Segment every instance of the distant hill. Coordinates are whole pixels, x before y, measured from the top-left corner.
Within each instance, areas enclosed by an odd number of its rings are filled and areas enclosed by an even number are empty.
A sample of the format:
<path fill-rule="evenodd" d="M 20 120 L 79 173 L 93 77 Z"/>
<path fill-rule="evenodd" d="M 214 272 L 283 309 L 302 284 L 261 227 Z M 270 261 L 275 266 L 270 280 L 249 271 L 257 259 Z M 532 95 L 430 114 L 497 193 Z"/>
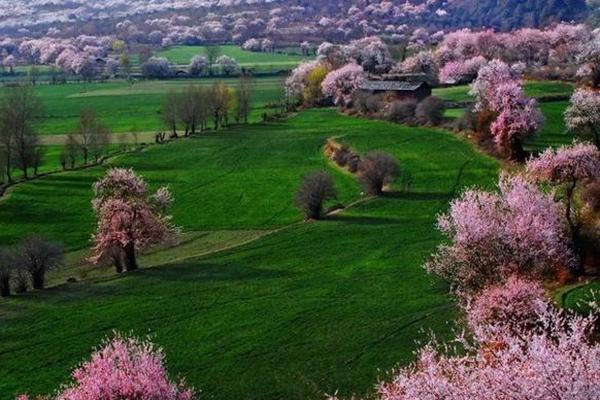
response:
<path fill-rule="evenodd" d="M 586 0 L 461 0 L 450 0 L 447 8 L 449 25 L 457 27 L 478 27 L 487 26 L 502 30 L 508 30 L 520 27 L 538 27 L 547 25 L 554 22 L 569 21 L 579 21 L 585 19 L 587 12 Z M 435 24 L 441 23 L 439 18 L 432 18 L 431 22 Z"/>

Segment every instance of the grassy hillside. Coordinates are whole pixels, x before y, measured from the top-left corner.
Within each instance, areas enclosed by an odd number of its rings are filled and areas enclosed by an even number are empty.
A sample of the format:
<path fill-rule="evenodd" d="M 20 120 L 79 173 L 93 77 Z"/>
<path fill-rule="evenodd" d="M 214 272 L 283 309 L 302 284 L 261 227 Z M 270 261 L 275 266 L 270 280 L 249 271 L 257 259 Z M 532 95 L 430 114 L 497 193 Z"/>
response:
<path fill-rule="evenodd" d="M 220 233 L 247 229 L 251 238 L 258 229 L 271 233 L 234 250 L 197 257 L 194 246 L 187 246 L 191 258 L 177 250 L 170 264 L 121 277 L 99 278 L 0 301 L 0 351 L 3 361 L 0 371 L 0 399 L 28 389 L 35 394 L 52 390 L 101 338 L 114 329 L 151 335 L 168 353 L 170 372 L 184 376 L 202 391 L 204 397 L 218 399 L 317 399 L 340 388 L 342 394 L 367 393 L 383 371 L 410 359 L 417 340 L 430 328 L 444 337 L 455 314 L 444 287 L 427 276 L 420 266 L 441 239 L 434 226 L 435 217 L 465 185 L 491 186 L 496 179 L 498 163 L 474 151 L 470 145 L 448 133 L 436 129 L 413 128 L 339 116 L 334 110 L 315 110 L 302 113 L 283 123 L 259 124 L 161 146 L 116 160 L 114 164 L 134 167 L 154 185 L 170 183 L 176 199 L 174 221 L 188 231 Z M 329 136 L 335 136 L 362 152 L 381 148 L 394 154 L 413 178 L 409 193 L 396 192 L 379 199 L 366 200 L 320 223 L 302 223 L 291 202 L 301 174 L 330 166 L 323 158 L 320 147 Z M 90 186 L 102 169 L 66 174 L 17 187 L 9 198 L 0 202 L 0 220 L 8 222 L 0 233 L 0 241 L 9 242 L 27 232 L 35 231 L 65 241 L 72 250 L 86 245 L 92 222 L 89 208 Z M 362 197 L 353 177 L 334 170 L 340 201 L 347 204 Z M 224 240 L 240 241 L 225 233 Z"/>
<path fill-rule="evenodd" d="M 143 81 L 132 84 L 124 81 L 113 81 L 106 83 L 54 85 L 38 86 L 36 91 L 44 105 L 44 111 L 43 120 L 39 126 L 39 131 L 46 135 L 72 133 L 76 128 L 80 110 L 87 107 L 94 109 L 100 118 L 108 125 L 112 132 L 129 132 L 135 125 L 139 131 L 154 131 L 163 128 L 159 112 L 166 93 L 170 90 L 181 90 L 191 84 L 211 85 L 216 81 L 222 81 L 234 88 L 238 81 L 234 78 L 224 79 L 178 80 L 156 81 Z M 253 89 L 254 113 L 254 120 L 258 119 L 266 103 L 274 101 L 283 97 L 283 77 L 278 77 L 256 78 Z"/>
<path fill-rule="evenodd" d="M 253 52 L 242 50 L 239 46 L 231 45 L 220 46 L 221 54 L 229 56 L 235 59 L 242 66 L 253 69 L 258 72 L 273 72 L 281 70 L 289 70 L 295 68 L 303 58 L 298 55 L 293 55 L 270 53 Z M 188 65 L 191 59 L 196 55 L 200 55 L 204 56 L 206 51 L 204 46 L 175 46 L 159 52 L 155 55 L 165 57 L 173 63 L 177 65 Z"/>

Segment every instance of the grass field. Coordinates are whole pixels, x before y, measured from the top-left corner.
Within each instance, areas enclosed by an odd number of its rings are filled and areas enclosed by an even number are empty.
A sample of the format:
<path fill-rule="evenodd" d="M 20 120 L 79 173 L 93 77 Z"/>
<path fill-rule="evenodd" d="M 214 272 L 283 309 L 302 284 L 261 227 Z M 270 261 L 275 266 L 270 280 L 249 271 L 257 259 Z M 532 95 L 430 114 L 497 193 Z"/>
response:
<path fill-rule="evenodd" d="M 573 91 L 573 85 L 567 82 L 553 81 L 526 81 L 524 85 L 525 91 L 528 96 L 534 97 L 557 96 L 570 96 Z M 455 86 L 444 88 L 437 88 L 433 90 L 433 94 L 447 101 L 464 102 L 473 101 L 473 97 L 469 95 L 470 86 L 466 85 Z"/>
<path fill-rule="evenodd" d="M 150 335 L 167 351 L 170 371 L 202 390 L 204 397 L 216 399 L 317 399 L 340 388 L 341 395 L 370 392 L 375 381 L 398 362 L 411 360 L 416 341 L 430 328 L 445 338 L 455 314 L 444 287 L 427 276 L 420 266 L 441 239 L 434 226 L 435 217 L 465 185 L 491 186 L 497 177 L 498 163 L 474 151 L 470 144 L 440 130 L 408 127 L 339 116 L 334 110 L 308 111 L 282 123 L 257 124 L 175 142 L 116 159 L 113 165 L 132 166 L 154 185 L 169 183 L 175 196 L 174 221 L 192 236 L 183 247 L 158 254 L 150 266 L 170 260 L 168 264 L 120 277 L 100 277 L 0 301 L 0 399 L 10 399 L 17 391 L 48 392 L 67 379 L 69 370 L 89 354 L 91 347 L 114 329 Z M 291 201 L 301 175 L 316 169 L 330 169 L 335 175 L 339 202 L 348 204 L 362 197 L 353 177 L 332 169 L 320 152 L 325 138 L 335 136 L 362 152 L 380 148 L 395 154 L 414 181 L 408 193 L 394 193 L 378 199 L 367 199 L 320 223 L 302 223 Z M 86 247 L 91 228 L 90 185 L 104 167 L 45 178 L 19 187 L 0 203 L 1 242 L 14 242 L 21 234 L 34 231 L 64 241 L 71 251 Z M 198 256 L 204 252 L 254 240 L 232 250 Z"/>
<path fill-rule="evenodd" d="M 43 120 L 38 128 L 44 135 L 73 133 L 77 126 L 80 111 L 86 107 L 94 109 L 99 117 L 108 125 L 112 132 L 129 132 L 134 126 L 141 131 L 154 131 L 164 128 L 160 116 L 160 110 L 166 94 L 170 90 L 182 90 L 190 84 L 211 85 L 216 81 L 222 81 L 235 88 L 237 80 L 233 78 L 225 79 L 178 80 L 156 81 L 143 81 L 132 84 L 121 81 L 102 83 L 41 86 L 36 87 L 36 91 L 44 105 Z M 254 120 L 258 119 L 267 102 L 276 101 L 283 97 L 283 77 L 278 77 L 255 78 L 253 93 Z"/>
<path fill-rule="evenodd" d="M 229 56 L 235 59 L 242 66 L 253 69 L 257 72 L 275 72 L 281 70 L 290 70 L 296 67 L 303 58 L 298 55 L 293 55 L 270 53 L 252 52 L 243 50 L 238 46 L 232 45 L 220 46 L 221 54 Z M 159 52 L 155 55 L 165 57 L 175 64 L 181 66 L 188 65 L 194 55 L 205 55 L 205 47 L 201 46 L 175 46 Z"/>

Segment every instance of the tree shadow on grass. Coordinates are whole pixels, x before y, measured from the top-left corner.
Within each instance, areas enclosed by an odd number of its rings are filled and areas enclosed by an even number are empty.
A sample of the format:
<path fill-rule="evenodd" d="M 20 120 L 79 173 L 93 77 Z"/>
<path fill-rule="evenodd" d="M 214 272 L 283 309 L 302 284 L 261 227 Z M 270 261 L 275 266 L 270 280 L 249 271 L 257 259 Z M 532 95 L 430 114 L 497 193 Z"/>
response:
<path fill-rule="evenodd" d="M 370 225 L 374 226 L 379 225 L 384 225 L 397 224 L 401 222 L 400 220 L 394 218 L 378 217 L 371 217 L 362 215 L 360 216 L 338 214 L 336 215 L 328 216 L 322 221 L 330 221 L 341 222 L 350 224 L 363 225 Z"/>
<path fill-rule="evenodd" d="M 400 199 L 404 200 L 413 201 L 450 201 L 453 197 L 453 193 L 433 192 L 414 192 L 392 191 L 385 192 L 381 197 L 386 198 Z"/>

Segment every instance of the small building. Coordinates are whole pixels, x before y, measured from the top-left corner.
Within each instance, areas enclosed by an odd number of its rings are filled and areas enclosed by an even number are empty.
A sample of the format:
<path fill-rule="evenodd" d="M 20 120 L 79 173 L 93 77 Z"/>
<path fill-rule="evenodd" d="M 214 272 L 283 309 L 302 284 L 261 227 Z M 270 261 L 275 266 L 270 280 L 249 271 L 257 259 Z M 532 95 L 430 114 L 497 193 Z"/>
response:
<path fill-rule="evenodd" d="M 390 100 L 409 100 L 413 99 L 419 102 L 432 95 L 432 87 L 425 81 L 417 82 L 390 80 L 366 80 L 359 86 L 359 90 L 363 93 L 370 95 L 382 95 Z"/>

